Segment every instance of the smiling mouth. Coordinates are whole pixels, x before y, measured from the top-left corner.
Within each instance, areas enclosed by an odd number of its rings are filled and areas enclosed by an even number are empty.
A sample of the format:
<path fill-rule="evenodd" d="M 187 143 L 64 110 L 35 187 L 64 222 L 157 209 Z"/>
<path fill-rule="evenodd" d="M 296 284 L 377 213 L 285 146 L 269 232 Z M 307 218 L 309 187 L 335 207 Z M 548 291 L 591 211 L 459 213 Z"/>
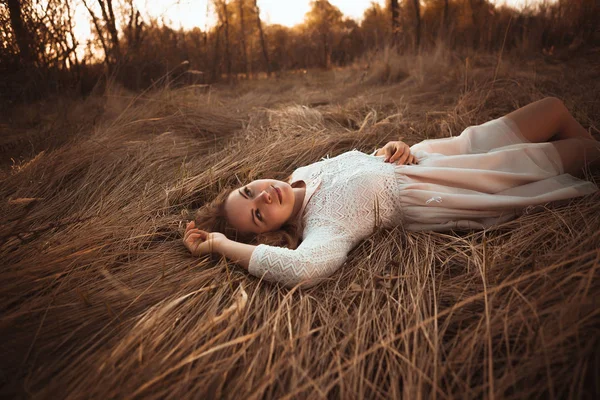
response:
<path fill-rule="evenodd" d="M 272 186 L 276 193 L 279 200 L 280 205 L 282 202 L 282 195 L 280 189 L 276 187 Z"/>

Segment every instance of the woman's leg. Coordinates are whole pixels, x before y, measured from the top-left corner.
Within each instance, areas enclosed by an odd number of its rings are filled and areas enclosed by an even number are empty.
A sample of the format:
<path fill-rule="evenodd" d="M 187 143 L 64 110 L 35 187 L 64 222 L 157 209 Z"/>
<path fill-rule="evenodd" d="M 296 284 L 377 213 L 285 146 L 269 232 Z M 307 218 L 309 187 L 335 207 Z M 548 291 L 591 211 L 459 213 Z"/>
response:
<path fill-rule="evenodd" d="M 552 140 L 561 140 L 574 138 L 578 138 L 595 140 L 592 135 L 575 120 L 561 100 L 553 97 L 548 97 L 525 106 L 506 115 L 511 120 L 515 123 L 523 136 L 528 140 L 535 143 L 546 142 Z"/>
<path fill-rule="evenodd" d="M 595 141 L 592 135 L 576 121 L 562 102 L 558 98 L 549 97 L 524 106 L 506 115 L 511 130 L 516 133 L 515 140 L 522 141 L 518 137 L 519 132 L 526 141 L 536 143 L 547 142 L 551 140 L 582 139 Z M 422 150 L 431 153 L 440 153 L 446 155 L 454 155 L 486 152 L 494 148 L 514 143 L 510 139 L 505 137 L 506 133 L 496 130 L 491 131 L 476 126 L 467 128 L 458 136 L 447 138 L 426 140 L 411 146 L 411 152 Z M 575 143 L 561 147 L 578 147 Z M 577 154 L 582 154 L 580 150 Z"/>
<path fill-rule="evenodd" d="M 564 172 L 579 177 L 583 176 L 585 168 L 588 166 L 595 168 L 600 167 L 600 142 L 594 139 L 573 138 L 569 139 L 565 139 L 552 142 L 560 155 L 564 170 Z"/>

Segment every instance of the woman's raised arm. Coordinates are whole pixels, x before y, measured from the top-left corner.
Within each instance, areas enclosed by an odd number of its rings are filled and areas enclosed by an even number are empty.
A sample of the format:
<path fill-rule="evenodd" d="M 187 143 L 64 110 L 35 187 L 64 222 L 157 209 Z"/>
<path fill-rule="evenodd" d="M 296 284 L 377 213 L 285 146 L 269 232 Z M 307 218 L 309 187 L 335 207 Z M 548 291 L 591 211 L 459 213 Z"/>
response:
<path fill-rule="evenodd" d="M 230 260 L 236 263 L 245 269 L 248 269 L 249 262 L 252 254 L 256 246 L 240 243 L 229 239 L 221 233 L 215 232 L 208 232 L 195 228 L 195 222 L 191 221 L 186 227 L 183 242 L 187 249 L 195 256 L 200 256 L 215 253 L 221 254 Z"/>
<path fill-rule="evenodd" d="M 309 233 L 297 249 L 289 249 L 280 247 L 264 245 L 254 246 L 230 240 L 220 233 L 210 233 L 194 228 L 194 223 L 190 222 L 187 226 L 184 238 L 184 244 L 193 255 L 198 256 L 217 252 L 246 269 L 253 275 L 266 281 L 282 283 L 286 287 L 291 288 L 298 284 L 305 288 L 313 286 L 329 276 L 343 264 L 352 246 L 351 237 L 340 230 L 323 227 L 316 229 Z"/>
<path fill-rule="evenodd" d="M 218 242 L 216 248 L 216 252 L 224 256 L 228 259 L 236 263 L 248 271 L 249 264 L 252 254 L 257 246 L 242 243 L 238 242 L 225 238 Z"/>
<path fill-rule="evenodd" d="M 289 288 L 295 287 L 298 283 L 303 289 L 313 286 L 327 278 L 345 262 L 347 255 L 352 247 L 352 237 L 342 230 L 331 227 L 319 227 L 311 229 L 297 249 L 290 249 L 265 245 L 257 246 L 251 258 L 248 270 L 252 275 L 270 282 L 278 282 Z"/>

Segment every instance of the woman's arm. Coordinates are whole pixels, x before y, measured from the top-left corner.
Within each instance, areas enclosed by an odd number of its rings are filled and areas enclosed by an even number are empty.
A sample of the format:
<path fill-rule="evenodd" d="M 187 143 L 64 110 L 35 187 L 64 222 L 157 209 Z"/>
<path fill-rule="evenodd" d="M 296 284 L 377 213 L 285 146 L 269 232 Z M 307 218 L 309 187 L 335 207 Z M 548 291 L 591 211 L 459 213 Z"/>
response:
<path fill-rule="evenodd" d="M 328 277 L 342 265 L 352 247 L 352 238 L 344 230 L 331 227 L 320 227 L 311 229 L 297 249 L 292 249 L 263 245 L 258 245 L 252 254 L 248 269 L 251 274 L 266 281 L 282 283 L 286 287 L 291 288 L 299 284 L 304 289 L 315 285 Z"/>
<path fill-rule="evenodd" d="M 192 221 L 187 224 L 183 242 L 187 249 L 195 256 L 199 256 L 214 253 L 220 254 L 232 261 L 238 264 L 245 269 L 248 269 L 250 258 L 256 246 L 240 243 L 229 239 L 223 234 L 216 232 L 208 232 L 195 228 L 195 222 Z"/>
<path fill-rule="evenodd" d="M 248 270 L 252 275 L 270 282 L 279 282 L 289 288 L 301 283 L 301 287 L 311 287 L 330 275 L 342 265 L 352 247 L 352 241 L 350 237 L 338 229 L 330 229 L 323 227 L 313 230 L 303 241 L 297 249 L 293 249 L 264 245 L 255 246 L 241 243 L 230 240 L 220 233 L 210 233 L 194 228 L 194 221 L 187 225 L 184 237 L 184 244 L 193 255 L 198 256 L 217 252 Z"/>
<path fill-rule="evenodd" d="M 226 238 L 225 238 L 218 241 L 215 247 L 215 252 L 216 252 L 224 256 L 230 260 L 236 263 L 248 271 L 249 264 L 252 254 L 257 246 L 237 242 Z"/>

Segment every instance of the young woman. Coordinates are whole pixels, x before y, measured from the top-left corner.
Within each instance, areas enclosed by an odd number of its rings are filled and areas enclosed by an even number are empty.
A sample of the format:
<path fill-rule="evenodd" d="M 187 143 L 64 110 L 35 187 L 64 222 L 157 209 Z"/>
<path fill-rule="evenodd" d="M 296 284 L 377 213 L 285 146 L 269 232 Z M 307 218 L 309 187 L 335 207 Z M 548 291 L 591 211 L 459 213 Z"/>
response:
<path fill-rule="evenodd" d="M 195 256 L 218 253 L 237 263 L 255 276 L 290 287 L 297 285 L 310 287 L 332 274 L 344 263 L 348 253 L 377 227 L 387 228 L 402 224 L 408 230 L 423 230 L 484 229 L 517 217 L 526 207 L 585 195 L 599 190 L 594 183 L 580 179 L 586 166 L 600 164 L 600 144 L 572 116 L 559 99 L 547 98 L 528 105 L 505 116 L 464 130 L 458 137 L 426 140 L 410 147 L 401 141 L 390 142 L 370 155 L 353 151 L 297 169 L 286 182 L 267 179 L 255 180 L 242 187 L 225 190 L 215 200 L 198 211 L 196 219 L 186 226 L 184 245 Z"/>

